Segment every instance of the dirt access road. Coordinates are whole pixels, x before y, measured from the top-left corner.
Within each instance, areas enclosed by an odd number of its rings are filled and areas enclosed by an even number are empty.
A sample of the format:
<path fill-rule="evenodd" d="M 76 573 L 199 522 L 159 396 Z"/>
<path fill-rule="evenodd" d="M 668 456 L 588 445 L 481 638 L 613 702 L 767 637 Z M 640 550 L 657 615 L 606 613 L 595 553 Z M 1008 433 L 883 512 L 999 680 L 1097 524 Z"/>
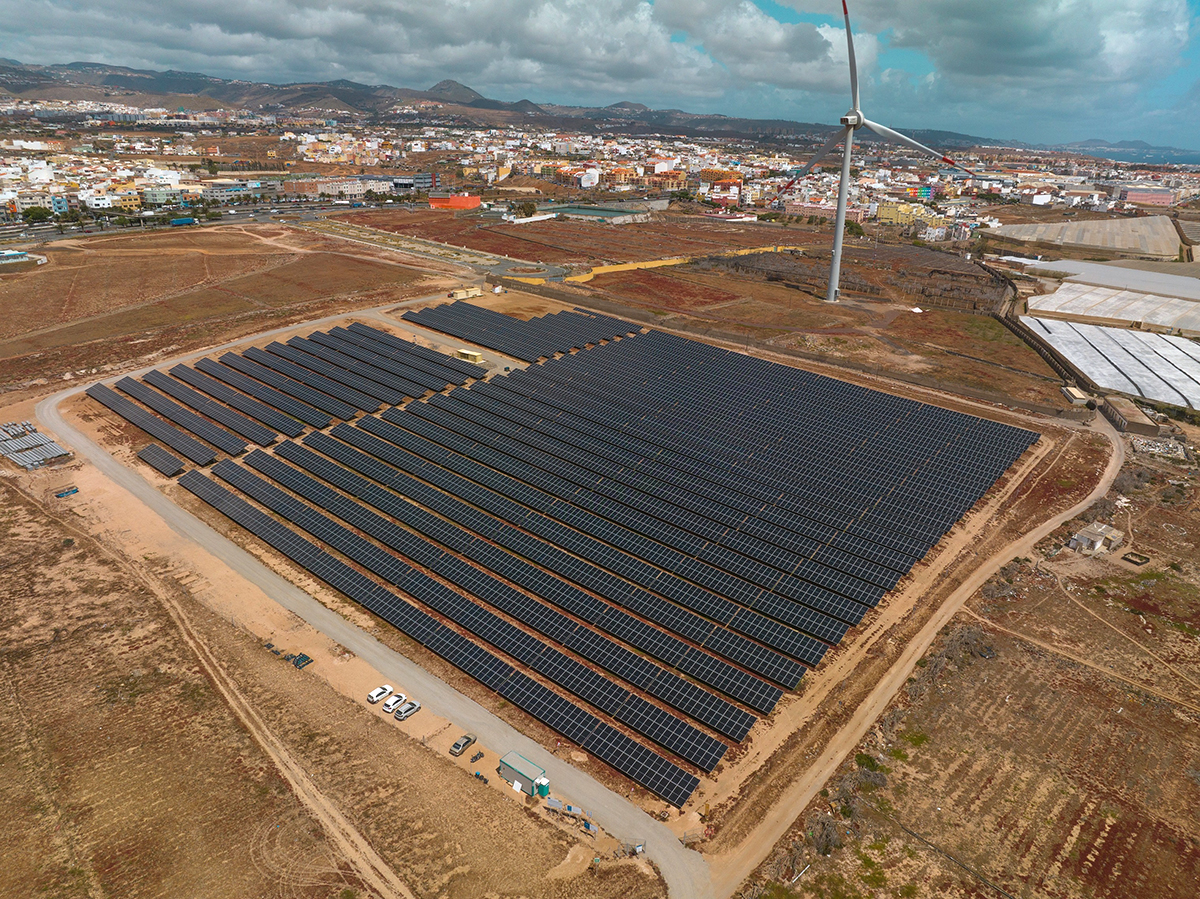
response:
<path fill-rule="evenodd" d="M 109 556 L 128 572 L 131 581 L 140 582 L 161 601 L 212 683 L 241 724 L 270 759 L 296 796 L 322 826 L 330 841 L 350 864 L 364 883 L 369 885 L 380 899 L 417 899 L 414 895 L 353 824 L 321 790 L 283 743 L 273 734 L 193 627 L 183 607 L 151 577 L 146 576 L 122 556 L 112 552 Z M 89 537 L 68 521 L 56 519 L 60 525 L 82 537 Z"/>
<path fill-rule="evenodd" d="M 720 899 L 732 896 L 741 884 L 768 855 L 849 754 L 853 751 L 907 680 L 940 631 L 988 579 L 1013 558 L 1030 552 L 1038 542 L 1107 493 L 1125 461 L 1124 443 L 1106 419 L 1096 417 L 1097 428 L 1109 438 L 1114 450 L 1098 483 L 1085 499 L 1012 542 L 979 564 L 969 577 L 947 598 L 854 713 L 852 717 L 807 770 L 775 804 L 772 812 L 752 834 L 732 851 L 709 858 L 713 874 L 713 894 Z"/>
<path fill-rule="evenodd" d="M 619 839 L 644 843 L 647 855 L 658 867 L 672 897 L 683 899 L 707 899 L 713 895 L 708 866 L 700 854 L 685 848 L 667 827 L 579 770 L 560 759 L 414 663 L 389 648 L 265 566 L 254 557 L 175 504 L 134 471 L 126 467 L 64 419 L 57 406 L 87 387 L 78 385 L 41 400 L 35 409 L 38 421 L 146 508 L 146 514 L 160 519 L 165 526 L 210 554 L 217 565 L 222 563 L 329 638 L 368 662 L 384 680 L 409 684 L 420 690 L 426 705 L 464 729 L 477 733 L 484 744 L 514 748 L 546 770 L 558 795 L 587 809 L 598 826 Z M 244 344 L 245 340 L 211 350 L 192 354 L 164 364 L 169 365 Z M 347 317 L 342 315 L 308 323 L 313 326 Z"/>
<path fill-rule="evenodd" d="M 702 856 L 683 848 L 667 828 L 569 765 L 563 763 L 418 666 L 395 653 L 270 570 L 173 503 L 134 471 L 125 467 L 63 420 L 57 409 L 59 402 L 83 389 L 77 386 L 41 402 L 36 416 L 97 466 L 98 470 L 145 505 L 172 530 L 203 549 L 331 639 L 359 655 L 384 677 L 419 686 L 438 712 L 481 735 L 488 744 L 513 746 L 545 768 L 564 797 L 588 808 L 600 825 L 617 837 L 646 842 L 647 854 L 657 863 L 672 895 L 695 897 L 730 894 L 793 822 L 796 808 L 803 808 L 875 721 L 941 627 L 984 580 L 1029 542 L 1035 542 L 1060 522 L 1056 519 L 993 556 L 943 605 L 812 766 L 775 807 L 776 813 L 734 850 L 713 858 L 714 883 Z M 380 310 L 353 313 L 390 321 Z M 1117 471 L 1111 459 L 1100 491 Z M 309 322 L 312 327 L 345 315 Z"/>

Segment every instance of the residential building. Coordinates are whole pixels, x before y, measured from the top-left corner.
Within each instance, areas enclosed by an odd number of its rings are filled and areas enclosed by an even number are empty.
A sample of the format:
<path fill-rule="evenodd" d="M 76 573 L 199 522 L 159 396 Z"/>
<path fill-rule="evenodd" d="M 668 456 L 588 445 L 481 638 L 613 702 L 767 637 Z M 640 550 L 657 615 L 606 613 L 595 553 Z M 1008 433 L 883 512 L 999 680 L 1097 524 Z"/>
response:
<path fill-rule="evenodd" d="M 181 188 L 157 185 L 143 188 L 143 203 L 148 206 L 155 206 L 176 205 L 180 203 L 182 198 Z"/>
<path fill-rule="evenodd" d="M 1177 194 L 1174 189 L 1144 185 L 1129 185 L 1121 188 L 1118 195 L 1118 199 L 1125 202 L 1141 205 L 1162 206 L 1172 206 L 1176 202 Z"/>

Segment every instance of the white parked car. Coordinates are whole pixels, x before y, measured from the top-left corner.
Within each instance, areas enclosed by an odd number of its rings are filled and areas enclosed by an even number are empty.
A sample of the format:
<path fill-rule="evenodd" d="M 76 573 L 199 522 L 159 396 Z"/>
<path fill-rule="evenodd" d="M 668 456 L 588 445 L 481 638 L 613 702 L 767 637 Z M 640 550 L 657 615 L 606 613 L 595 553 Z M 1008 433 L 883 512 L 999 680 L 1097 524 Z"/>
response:
<path fill-rule="evenodd" d="M 393 712 L 399 707 L 406 702 L 406 696 L 402 693 L 396 693 L 383 704 L 382 709 L 385 714 L 389 714 Z"/>
<path fill-rule="evenodd" d="M 369 703 L 375 704 L 386 698 L 393 693 L 393 688 L 389 685 L 385 684 L 375 689 L 369 693 L 367 698 Z"/>
<path fill-rule="evenodd" d="M 410 717 L 421 709 L 421 704 L 417 701 L 413 700 L 406 703 L 396 710 L 394 716 L 397 720 L 402 721 Z"/>

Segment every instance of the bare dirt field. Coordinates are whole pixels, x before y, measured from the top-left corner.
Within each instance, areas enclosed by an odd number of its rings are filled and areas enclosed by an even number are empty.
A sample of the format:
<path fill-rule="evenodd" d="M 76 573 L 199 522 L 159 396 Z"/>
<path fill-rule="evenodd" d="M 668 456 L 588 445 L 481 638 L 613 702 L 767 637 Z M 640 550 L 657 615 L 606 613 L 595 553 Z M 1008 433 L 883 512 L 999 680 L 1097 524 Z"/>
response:
<path fill-rule="evenodd" d="M 1192 538 L 1200 528 L 1195 475 L 1174 462 L 1133 454 L 1104 501 L 1044 539 L 1029 555 L 1014 559 L 980 589 L 915 669 L 905 689 L 739 895 L 746 897 L 982 896 L 1125 897 L 1190 897 L 1200 877 L 1200 675 L 1200 576 Z M 1095 559 L 1063 548 L 1064 540 L 1095 516 L 1132 534 L 1132 543 Z M 1119 557 L 1131 548 L 1151 559 L 1138 567 Z"/>
<path fill-rule="evenodd" d="M 166 609 L 148 587 L 72 525 L 60 525 L 5 481 L 0 483 L 5 576 L 0 586 L 3 694 L 0 700 L 1 800 L 6 837 L 0 844 L 0 882 L 6 895 L 164 895 L 201 889 L 210 896 L 281 895 L 327 897 L 340 888 L 362 889 L 359 882 L 216 691 Z"/>
<path fill-rule="evenodd" d="M 9 389 L 89 373 L 171 349 L 178 350 L 217 343 L 226 335 L 247 334 L 298 319 L 318 317 L 335 308 L 377 305 L 430 290 L 435 281 L 419 271 L 395 264 L 383 254 L 275 226 L 230 226 L 179 233 L 110 236 L 58 243 L 43 249 L 50 262 L 31 271 L 0 277 L 0 387 Z"/>
<path fill-rule="evenodd" d="M 952 389 L 954 385 L 1003 393 L 1018 399 L 1061 408 L 1067 404 L 1059 391 L 1060 379 L 1041 357 L 989 316 L 920 305 L 925 300 L 917 293 L 905 299 L 860 299 L 851 294 L 835 306 L 793 285 L 740 271 L 735 257 L 729 271 L 706 270 L 702 264 L 603 274 L 578 287 L 581 303 L 590 296 L 637 308 L 648 308 L 664 317 L 663 324 L 680 324 L 702 333 L 711 328 L 741 334 L 748 340 L 935 378 Z M 901 270 L 894 276 L 900 284 L 908 275 Z M 846 270 L 856 271 L 852 260 Z M 911 276 L 919 284 L 919 273 Z"/>
<path fill-rule="evenodd" d="M 203 890 L 214 896 L 367 897 L 592 896 L 663 897 L 662 884 L 645 864 L 589 863 L 599 847 L 576 831 L 555 825 L 520 802 L 471 778 L 444 752 L 453 736 L 433 718 L 415 723 L 437 728 L 431 739 L 364 710 L 361 696 L 379 677 L 341 648 L 314 635 L 262 595 L 255 606 L 215 568 L 180 552 L 157 556 L 144 533 L 122 528 L 122 499 L 85 462 L 0 482 L 7 577 L 0 593 L 5 651 L 0 667 L 5 687 L 0 709 L 5 820 L 21 838 L 0 848 L 7 894 L 46 892 L 55 895 L 175 895 Z M 265 647 L 257 631 L 266 630 L 283 649 L 306 649 L 317 661 L 303 672 Z M 80 502 L 49 499 L 67 479 L 81 485 Z"/>
<path fill-rule="evenodd" d="M 548 263 L 606 264 L 682 256 L 699 256 L 736 249 L 804 242 L 810 238 L 827 245 L 829 240 L 808 231 L 748 223 L 726 224 L 695 216 L 657 215 L 654 221 L 617 226 L 579 221 L 553 220 L 520 225 L 505 224 L 473 215 L 431 210 L 411 211 L 361 211 L 338 217 L 352 223 L 502 255 Z"/>

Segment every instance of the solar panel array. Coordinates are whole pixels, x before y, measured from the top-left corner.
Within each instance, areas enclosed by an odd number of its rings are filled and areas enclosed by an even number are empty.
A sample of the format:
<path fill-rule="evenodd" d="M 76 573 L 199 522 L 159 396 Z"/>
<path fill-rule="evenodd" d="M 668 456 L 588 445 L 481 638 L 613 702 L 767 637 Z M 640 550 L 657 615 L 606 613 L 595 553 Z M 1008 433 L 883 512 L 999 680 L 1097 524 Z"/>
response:
<path fill-rule="evenodd" d="M 194 410 L 223 425 L 248 440 L 263 446 L 271 445 L 277 438 L 277 433 L 259 424 L 223 405 L 208 398 L 187 386 L 159 371 L 153 370 L 143 376 L 146 382 Z"/>
<path fill-rule="evenodd" d="M 367 339 L 372 344 L 359 344 L 375 349 L 374 344 L 379 344 L 401 354 L 414 364 L 424 368 L 417 360 L 433 363 L 440 368 L 433 369 L 435 374 L 442 368 L 448 368 L 470 378 L 482 379 L 487 373 L 485 368 L 435 351 L 363 324 L 358 322 L 350 324 L 348 329 L 334 328 L 328 333 L 338 336 L 345 334 L 348 340 Z M 458 380 L 451 383 L 464 383 Z"/>
<path fill-rule="evenodd" d="M 540 359 L 626 335 L 638 330 L 637 326 L 618 319 L 581 310 L 552 313 L 526 321 L 461 301 L 404 313 L 405 319 L 495 350 L 528 362 L 535 362 Z"/>
<path fill-rule="evenodd" d="M 141 381 L 126 377 L 115 383 L 119 390 L 168 419 L 176 429 L 99 384 L 88 394 L 198 464 L 209 464 L 217 455 L 181 430 L 187 432 L 229 455 L 243 454 L 249 441 L 267 447 L 282 434 L 296 438 L 308 427 L 325 428 L 336 419 L 350 420 L 363 411 L 377 411 L 382 404 L 396 404 L 483 376 L 486 370 L 357 323 L 349 329 L 338 328 L 267 345 L 266 349 L 250 348 L 242 355 L 226 352 L 219 362 L 201 358 L 193 369 L 179 364 L 168 373 L 150 370 Z M 155 446 L 143 461 L 168 463 L 157 454 L 166 452 Z"/>
<path fill-rule="evenodd" d="M 481 571 L 491 572 L 535 595 L 558 595 L 560 604 L 578 611 L 585 622 L 604 611 L 604 604 L 476 536 L 461 525 L 459 514 L 478 520 L 479 513 L 449 497 L 438 505 L 446 520 L 418 506 L 410 493 L 407 500 L 374 484 L 370 480 L 303 447 L 290 442 L 280 446 L 276 454 L 324 481 L 325 485 L 261 452 L 250 455 L 246 463 L 300 496 L 376 538 L 507 615 L 730 738 L 741 741 L 755 721 L 754 716 L 587 627 L 582 626 L 567 615 L 533 599 L 496 577 L 481 577 Z M 423 501 L 438 493 L 398 474 L 388 479 L 397 491 L 405 481 L 413 485 Z M 367 510 L 371 508 L 410 528 L 410 534 Z M 343 448 L 369 470 L 369 458 Z M 329 484 L 360 501 L 356 503 L 325 486 Z M 435 543 L 456 552 L 462 559 L 438 549 Z"/>
<path fill-rule="evenodd" d="M 220 363 L 210 359 L 199 359 L 196 364 L 196 369 L 215 380 L 242 391 L 254 398 L 314 428 L 325 428 L 332 422 L 332 416 L 310 405 L 288 391 L 276 389 L 273 383 L 290 389 L 287 379 L 268 370 L 260 374 L 265 379 L 261 383 L 253 378 L 254 370 L 250 366 L 246 372 L 225 363 L 225 358 L 238 359 L 234 354 L 226 354 Z M 295 388 L 308 389 L 296 383 Z"/>
<path fill-rule="evenodd" d="M 87 388 L 85 393 L 120 416 L 172 448 L 189 460 L 199 465 L 206 465 L 216 460 L 216 454 L 212 449 L 173 426 L 156 417 L 104 385 L 96 384 Z"/>
<path fill-rule="evenodd" d="M 167 477 L 173 477 L 181 473 L 185 467 L 182 461 L 156 444 L 150 444 L 137 453 L 137 457 Z"/>
<path fill-rule="evenodd" d="M 349 444 L 521 529 L 526 537 L 496 531 L 487 521 L 470 523 L 472 530 L 635 615 L 616 616 L 601 607 L 589 615 L 616 637 L 758 709 L 769 713 L 781 694 L 744 671 L 739 678 L 706 653 L 683 652 L 689 642 L 785 687 L 796 687 L 805 671 L 805 666 L 703 616 L 705 611 L 725 612 L 724 600 L 579 532 L 521 503 L 531 494 L 499 478 L 488 478 L 487 470 L 444 452 L 424 439 L 375 418 L 366 418 L 357 426 L 338 426 L 330 434 Z M 346 456 L 330 446 L 327 436 L 314 433 L 304 442 L 342 460 Z M 487 488 L 466 477 L 468 471 L 493 481 Z M 666 600 L 677 597 L 694 606 L 698 612 Z M 677 640 L 644 622 L 649 621 L 681 638 Z M 566 607 L 577 616 L 588 610 Z"/>
<path fill-rule="evenodd" d="M 367 569 L 534 670 L 706 770 L 712 769 L 728 747 L 659 707 L 641 699 L 590 668 L 578 662 L 387 552 L 232 462 L 226 460 L 215 465 L 212 473 Z M 504 586 L 473 567 L 328 489 L 315 491 L 327 504 L 320 507 L 347 517 L 358 528 L 397 552 L 416 560 L 447 580 L 481 597 Z M 290 486 L 314 486 L 313 480 L 260 452 L 255 454 L 254 467 L 268 472 Z"/>
<path fill-rule="evenodd" d="M 324 582 L 345 594 L 384 620 L 564 736 L 676 806 L 682 806 L 698 784 L 698 778 L 560 696 L 453 629 L 310 542 L 197 471 L 190 471 L 178 480 L 181 485 Z"/>
<path fill-rule="evenodd" d="M 334 416 L 346 420 L 353 418 L 358 411 L 373 412 L 380 408 L 381 402 L 318 372 L 317 366 L 326 371 L 325 364 L 317 360 L 312 360 L 313 369 L 297 364 L 287 356 L 298 355 L 289 348 L 277 343 L 271 343 L 271 353 L 255 347 L 248 348 L 240 359 L 231 353 L 221 357 L 221 361 L 261 379 L 264 374 L 282 375 L 288 392 L 300 391 L 306 400 Z"/>
<path fill-rule="evenodd" d="M 176 365 L 170 370 L 170 374 L 180 380 L 256 420 L 268 428 L 272 428 L 289 437 L 296 437 L 304 431 L 304 424 L 296 418 L 281 412 L 266 403 L 232 389 L 225 384 L 198 371 L 190 369 L 183 365 Z"/>
<path fill-rule="evenodd" d="M 385 583 L 385 588 L 194 470 L 179 482 L 322 578 L 578 744 L 677 806 L 699 783 L 686 766 L 709 772 L 738 740 L 879 601 L 1037 438 L 1034 434 L 656 332 L 641 334 L 481 382 L 484 370 L 358 323 L 184 366 L 117 383 L 122 390 L 232 456 L 255 443 L 321 431 L 214 466 L 215 476 Z M 461 335 L 484 345 L 505 340 L 535 358 L 629 332 L 624 322 L 573 313 L 524 333 L 467 304 L 454 304 Z M 195 463 L 215 461 L 214 451 L 104 387 L 87 391 Z M 183 468 L 173 455 L 153 445 L 138 455 L 160 470 Z M 632 736 L 642 736 L 681 760 L 669 761 Z"/>
<path fill-rule="evenodd" d="M 175 424 L 230 455 L 236 455 L 245 451 L 247 445 L 245 441 L 215 425 L 135 380 L 125 377 L 116 382 L 116 388 L 145 404 Z"/>

